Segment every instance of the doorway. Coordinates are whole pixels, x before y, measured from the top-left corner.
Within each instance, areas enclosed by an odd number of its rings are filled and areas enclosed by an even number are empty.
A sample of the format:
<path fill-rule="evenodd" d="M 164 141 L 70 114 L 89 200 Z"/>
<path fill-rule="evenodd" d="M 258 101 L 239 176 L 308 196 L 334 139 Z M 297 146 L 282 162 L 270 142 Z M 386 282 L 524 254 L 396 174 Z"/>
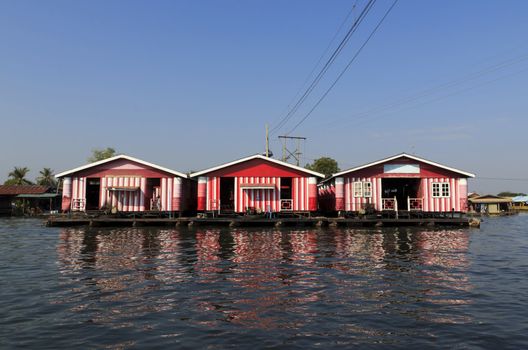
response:
<path fill-rule="evenodd" d="M 99 210 L 100 192 L 100 178 L 87 178 L 86 191 L 86 207 L 85 205 L 86 210 Z"/>
<path fill-rule="evenodd" d="M 399 210 L 409 210 L 408 205 L 408 197 L 413 198 L 417 198 L 419 189 L 420 182 L 420 178 L 383 178 L 382 181 L 382 198 L 392 198 L 396 197 L 397 202 Z"/>
<path fill-rule="evenodd" d="M 234 211 L 234 177 L 222 177 L 220 180 L 220 209 L 223 211 Z"/>
<path fill-rule="evenodd" d="M 281 211 L 292 211 L 293 209 L 292 190 L 292 178 L 280 178 L 280 207 Z"/>

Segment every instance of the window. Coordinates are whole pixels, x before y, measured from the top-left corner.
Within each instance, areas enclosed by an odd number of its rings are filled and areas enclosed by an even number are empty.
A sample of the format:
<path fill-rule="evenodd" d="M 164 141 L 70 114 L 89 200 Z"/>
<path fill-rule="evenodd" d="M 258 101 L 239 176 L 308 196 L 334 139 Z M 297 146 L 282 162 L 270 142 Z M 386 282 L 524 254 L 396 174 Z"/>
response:
<path fill-rule="evenodd" d="M 372 197 L 372 184 L 370 181 L 366 181 L 360 182 L 362 181 L 356 181 L 358 182 L 353 182 L 353 190 L 354 196 L 355 198 L 362 197 Z"/>
<path fill-rule="evenodd" d="M 363 197 L 363 193 L 362 182 L 354 182 L 353 185 L 354 197 Z"/>
<path fill-rule="evenodd" d="M 363 196 L 366 197 L 372 197 L 372 183 L 370 182 L 363 182 Z"/>
<path fill-rule="evenodd" d="M 450 184 L 446 182 L 447 183 L 432 183 L 432 197 L 450 197 Z"/>
<path fill-rule="evenodd" d="M 442 183 L 442 197 L 449 197 L 450 195 L 450 190 L 449 183 Z"/>

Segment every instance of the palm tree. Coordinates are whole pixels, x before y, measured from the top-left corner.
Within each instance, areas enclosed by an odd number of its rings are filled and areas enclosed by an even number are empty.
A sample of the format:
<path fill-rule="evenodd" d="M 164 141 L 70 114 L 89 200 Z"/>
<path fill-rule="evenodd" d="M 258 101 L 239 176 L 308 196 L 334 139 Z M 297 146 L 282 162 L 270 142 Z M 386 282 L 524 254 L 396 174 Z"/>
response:
<path fill-rule="evenodd" d="M 43 168 L 44 169 L 40 171 L 40 175 L 36 180 L 38 185 L 47 186 L 47 187 L 56 188 L 57 184 L 57 182 L 54 175 L 54 171 L 50 168 Z"/>
<path fill-rule="evenodd" d="M 8 180 L 4 183 L 7 185 L 30 185 L 33 183 L 30 181 L 25 178 L 26 176 L 29 172 L 29 168 L 25 167 L 15 167 L 13 171 L 8 174 Z"/>

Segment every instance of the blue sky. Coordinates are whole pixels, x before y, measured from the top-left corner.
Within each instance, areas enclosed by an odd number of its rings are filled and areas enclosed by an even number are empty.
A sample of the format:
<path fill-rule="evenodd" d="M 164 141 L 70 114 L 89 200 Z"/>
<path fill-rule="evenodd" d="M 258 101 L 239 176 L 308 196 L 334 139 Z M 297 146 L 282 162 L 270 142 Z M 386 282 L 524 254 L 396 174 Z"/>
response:
<path fill-rule="evenodd" d="M 0 114 L 2 129 L 0 140 L 0 182 L 14 166 L 29 166 L 32 180 L 44 166 L 59 172 L 84 164 L 92 149 L 111 146 L 124 153 L 180 171 L 197 170 L 263 151 L 265 123 L 275 126 L 282 118 L 353 5 L 352 17 L 357 16 L 367 1 L 113 1 L 0 1 Z M 337 159 L 343 169 L 405 152 L 478 174 L 470 183 L 470 190 L 494 193 L 503 190 L 528 192 L 528 181 L 490 180 L 496 178 L 528 178 L 525 150 L 528 68 L 528 1 L 424 1 L 400 0 L 378 31 L 323 102 L 292 135 L 306 137 L 303 164 L 323 155 Z M 393 1 L 379 0 L 318 86 L 286 126 L 272 135 L 271 147 L 277 156 L 281 151 L 276 135 L 288 132 L 308 111 L 350 60 Z M 344 37 L 344 28 L 336 37 Z M 351 17 L 343 28 L 350 27 Z"/>

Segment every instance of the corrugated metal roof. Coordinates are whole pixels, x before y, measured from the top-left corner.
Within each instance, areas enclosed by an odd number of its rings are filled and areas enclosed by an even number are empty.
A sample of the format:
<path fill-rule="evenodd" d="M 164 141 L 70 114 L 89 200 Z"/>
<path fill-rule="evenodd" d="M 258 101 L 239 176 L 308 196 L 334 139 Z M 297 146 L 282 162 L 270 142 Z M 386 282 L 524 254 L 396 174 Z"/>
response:
<path fill-rule="evenodd" d="M 512 202 L 519 203 L 521 203 L 528 202 L 528 196 L 517 196 L 512 198 Z"/>
<path fill-rule="evenodd" d="M 480 204 L 499 203 L 511 203 L 512 200 L 509 198 L 502 197 L 491 195 L 484 195 L 479 197 L 469 198 L 468 201 L 469 201 L 476 204 Z"/>
<path fill-rule="evenodd" d="M 54 193 L 45 193 L 41 194 L 23 194 L 17 195 L 17 198 L 36 199 L 45 199 L 54 198 L 60 196 L 60 194 Z"/>
<path fill-rule="evenodd" d="M 0 195 L 10 195 L 33 194 L 40 194 L 48 192 L 49 187 L 45 186 L 35 185 L 0 185 Z"/>

